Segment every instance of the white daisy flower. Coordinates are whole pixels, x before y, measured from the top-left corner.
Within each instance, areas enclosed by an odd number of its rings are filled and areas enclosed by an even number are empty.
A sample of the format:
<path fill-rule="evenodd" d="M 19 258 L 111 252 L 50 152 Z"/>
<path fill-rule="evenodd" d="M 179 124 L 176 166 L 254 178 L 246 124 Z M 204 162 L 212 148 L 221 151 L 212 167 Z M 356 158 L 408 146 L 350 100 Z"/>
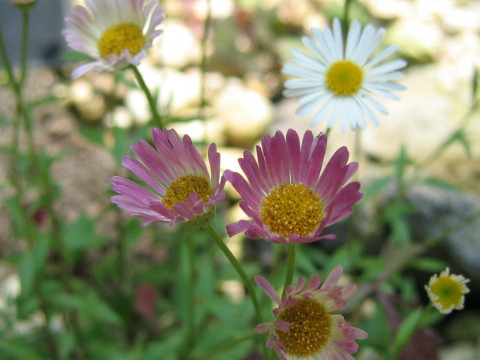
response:
<path fill-rule="evenodd" d="M 142 58 L 146 56 L 147 51 L 152 45 L 152 41 L 164 31 L 157 29 L 163 20 L 163 9 L 156 0 L 85 0 L 86 7 L 78 5 L 74 7 L 69 16 L 65 19 L 68 26 L 62 33 L 65 37 L 68 46 L 74 50 L 84 53 L 92 57 L 93 61 L 83 64 L 75 69 L 72 74 L 73 79 L 79 77 L 91 71 L 98 72 L 104 70 L 117 70 L 125 67 L 130 64 L 138 66 Z"/>
<path fill-rule="evenodd" d="M 297 102 L 302 105 L 297 110 L 298 114 L 305 115 L 318 108 L 311 125 L 316 125 L 328 118 L 326 126 L 331 127 L 340 119 L 341 128 L 344 132 L 349 126 L 353 130 L 366 127 L 366 117 L 375 125 L 379 124 L 378 119 L 372 111 L 372 107 L 385 115 L 389 112 L 371 96 L 378 95 L 397 100 L 400 99 L 390 91 L 406 89 L 403 85 L 390 82 L 403 77 L 403 73 L 398 70 L 406 66 L 406 61 L 399 59 L 380 64 L 385 59 L 391 55 L 397 50 L 397 46 L 393 45 L 388 47 L 374 56 L 373 54 L 385 34 L 385 29 L 376 29 L 371 23 L 362 29 L 360 23 L 354 20 L 351 24 L 348 33 L 345 47 L 343 41 L 342 29 L 339 18 L 335 18 L 333 22 L 333 31 L 327 26 L 322 30 L 312 27 L 312 37 L 302 36 L 302 43 L 312 52 L 312 56 L 295 49 L 291 52 L 295 55 L 290 59 L 292 63 L 286 63 L 281 71 L 286 75 L 298 78 L 286 81 L 284 95 L 289 97 L 301 96 Z"/>

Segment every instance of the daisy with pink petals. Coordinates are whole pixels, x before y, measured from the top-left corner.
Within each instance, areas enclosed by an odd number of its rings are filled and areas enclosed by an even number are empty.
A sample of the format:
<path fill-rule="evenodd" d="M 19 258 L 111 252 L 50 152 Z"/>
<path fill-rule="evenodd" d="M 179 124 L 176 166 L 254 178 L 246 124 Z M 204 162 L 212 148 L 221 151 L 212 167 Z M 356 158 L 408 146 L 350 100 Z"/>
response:
<path fill-rule="evenodd" d="M 163 9 L 156 0 L 85 0 L 86 7 L 78 5 L 74 7 L 66 21 L 68 28 L 62 32 L 69 47 L 90 56 L 93 60 L 76 68 L 72 74 L 73 79 L 79 77 L 91 71 L 98 72 L 104 70 L 118 70 L 131 64 L 137 66 L 146 55 L 148 50 L 152 45 L 153 40 L 163 32 L 158 28 L 164 19 L 163 14 Z"/>
<path fill-rule="evenodd" d="M 286 288 L 285 295 L 281 298 L 269 282 L 261 276 L 256 276 L 255 281 L 272 300 L 278 305 L 273 311 L 275 319 L 272 323 L 262 323 L 256 327 L 257 332 L 262 333 L 269 331 L 268 348 L 273 348 L 282 360 L 353 360 L 352 354 L 357 352 L 358 346 L 355 340 L 367 338 L 368 334 L 363 330 L 353 327 L 337 312 L 345 308 L 346 300 L 355 293 L 357 286 L 353 284 L 340 289 L 337 284 L 343 272 L 342 266 L 337 266 L 330 274 L 322 285 L 319 277 L 315 275 L 305 287 L 305 278 L 300 277 L 296 287 L 290 285 Z"/>
<path fill-rule="evenodd" d="M 362 195 L 359 191 L 360 184 L 356 182 L 347 183 L 358 167 L 357 163 L 347 163 L 349 154 L 345 146 L 337 150 L 323 168 L 327 141 L 326 135 L 314 136 L 310 130 L 306 132 L 301 143 L 297 133 L 290 128 L 286 136 L 278 130 L 274 136 L 265 136 L 256 150 L 257 160 L 251 152 L 246 151 L 243 158 L 239 159 L 239 163 L 248 180 L 248 182 L 238 173 L 226 171 L 224 176 L 234 187 L 242 198 L 240 206 L 252 220 L 243 220 L 226 226 L 230 236 L 244 231 L 248 237 L 265 239 L 280 244 L 295 242 L 311 242 L 324 238 L 334 238 L 334 234 L 322 235 L 323 229 L 349 216 L 353 211 L 352 206 L 361 199 Z"/>
<path fill-rule="evenodd" d="M 127 214 L 145 219 L 143 227 L 152 222 L 168 223 L 172 225 L 178 222 L 201 226 L 210 220 L 214 215 L 214 206 L 216 202 L 224 197 L 223 189 L 226 181 L 220 178 L 220 155 L 217 151 L 215 144 L 211 144 L 208 150 L 210 174 L 204 161 L 194 146 L 189 136 L 185 135 L 182 141 L 175 130 L 166 130 L 153 129 L 153 138 L 154 148 L 143 139 L 131 147 L 138 160 L 128 156 L 123 158 L 122 164 L 140 178 L 149 188 L 128 179 L 116 176 L 111 179 L 113 190 L 119 194 L 112 197 L 111 201 L 121 208 L 127 210 Z"/>

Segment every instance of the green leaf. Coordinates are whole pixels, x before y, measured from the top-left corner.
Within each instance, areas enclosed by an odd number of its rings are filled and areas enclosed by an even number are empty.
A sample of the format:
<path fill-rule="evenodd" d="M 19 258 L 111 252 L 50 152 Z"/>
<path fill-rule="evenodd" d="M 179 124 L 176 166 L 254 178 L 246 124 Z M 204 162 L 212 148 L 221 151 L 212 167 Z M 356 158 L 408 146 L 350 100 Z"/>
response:
<path fill-rule="evenodd" d="M 400 325 L 394 338 L 392 346 L 391 351 L 395 357 L 406 344 L 410 339 L 414 333 L 417 329 L 423 314 L 425 310 L 422 308 L 417 308 L 409 313 Z"/>
<path fill-rule="evenodd" d="M 411 205 L 400 202 L 394 202 L 387 205 L 385 209 L 383 215 L 389 225 L 390 225 L 392 231 L 391 235 L 395 243 L 403 244 L 410 243 L 412 240 L 410 229 L 406 216 L 414 211 Z"/>
<path fill-rule="evenodd" d="M 117 162 L 121 162 L 122 158 L 127 154 L 129 147 L 129 143 L 128 130 L 118 127 L 113 128 L 114 142 L 113 154 Z"/>
<path fill-rule="evenodd" d="M 345 273 L 348 273 L 353 266 L 358 260 L 360 257 L 362 249 L 362 245 L 358 242 L 354 241 L 351 241 L 337 249 L 329 258 L 325 265 L 324 269 L 324 278 L 328 274 L 338 265 L 342 265 Z"/>
<path fill-rule="evenodd" d="M 76 221 L 65 226 L 64 232 L 65 246 L 66 250 L 74 254 L 80 252 L 103 245 L 108 241 L 108 237 L 96 233 L 95 226 L 95 221 L 85 216 L 81 216 Z"/>
<path fill-rule="evenodd" d="M 472 95 L 473 103 L 474 101 L 475 103 L 478 92 L 479 86 L 479 73 L 478 68 L 475 67 L 474 70 L 472 77 Z"/>
<path fill-rule="evenodd" d="M 34 253 L 30 250 L 25 250 L 21 256 L 18 269 L 20 282 L 21 286 L 21 297 L 28 297 L 32 293 L 35 276 L 36 268 L 34 258 Z"/>
<path fill-rule="evenodd" d="M 369 199 L 380 193 L 392 180 L 392 178 L 389 174 L 388 176 L 381 177 L 368 184 L 363 191 L 364 195 L 362 201 L 365 202 Z"/>
<path fill-rule="evenodd" d="M 426 257 L 415 257 L 408 262 L 408 266 L 412 268 L 430 273 L 438 272 L 444 269 L 447 265 L 444 261 L 436 258 Z"/>
<path fill-rule="evenodd" d="M 67 294 L 59 294 L 58 301 L 60 305 L 66 308 L 73 308 L 79 312 L 80 316 L 95 321 L 99 323 L 117 325 L 122 325 L 122 318 L 106 303 L 93 292 L 87 290 L 82 293 L 79 293 L 80 296 L 76 296 Z"/>
<path fill-rule="evenodd" d="M 426 177 L 422 182 L 423 184 L 437 188 L 447 190 L 455 191 L 459 191 L 461 190 L 458 185 L 454 184 L 443 179 L 440 179 L 432 177 Z"/>
<path fill-rule="evenodd" d="M 409 164 L 410 165 L 414 163 L 413 162 L 408 156 L 406 149 L 404 145 L 402 145 L 400 149 L 400 151 L 394 163 L 396 171 L 396 174 L 397 180 L 399 184 L 403 183 L 404 176 L 407 168 Z"/>
<path fill-rule="evenodd" d="M 82 123 L 79 127 L 78 129 L 81 134 L 87 139 L 93 143 L 102 147 L 106 147 L 106 145 L 103 136 L 103 132 L 101 128 L 97 126 L 89 125 Z"/>
<path fill-rule="evenodd" d="M 0 339 L 0 354 L 16 359 L 21 360 L 44 360 L 44 357 L 39 355 L 26 344 L 24 343 L 18 343 L 14 341 L 10 341 L 2 339 Z"/>

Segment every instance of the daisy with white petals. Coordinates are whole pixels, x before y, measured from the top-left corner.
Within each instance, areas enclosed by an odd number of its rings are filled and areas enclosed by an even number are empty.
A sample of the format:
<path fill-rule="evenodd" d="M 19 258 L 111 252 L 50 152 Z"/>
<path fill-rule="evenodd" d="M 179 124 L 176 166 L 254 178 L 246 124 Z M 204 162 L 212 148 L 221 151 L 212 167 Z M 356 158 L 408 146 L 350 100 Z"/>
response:
<path fill-rule="evenodd" d="M 157 28 L 163 22 L 163 9 L 156 0 L 85 0 L 86 7 L 76 5 L 66 20 L 68 28 L 62 32 L 70 48 L 90 56 L 94 60 L 80 66 L 73 71 L 72 77 L 77 78 L 91 71 L 116 70 L 123 68 L 131 64 L 138 66 L 142 58 L 146 56 L 147 51 L 152 45 L 152 41 L 163 32 Z"/>
<path fill-rule="evenodd" d="M 332 127 L 339 119 L 342 132 L 349 127 L 354 131 L 357 127 L 366 128 L 366 117 L 375 125 L 378 125 L 378 120 L 372 108 L 384 114 L 388 113 L 384 106 L 374 99 L 374 96 L 381 96 L 393 99 L 399 99 L 392 91 L 405 89 L 402 85 L 392 82 L 403 77 L 403 73 L 398 70 L 406 66 L 406 62 L 400 59 L 381 63 L 396 51 L 397 46 L 392 45 L 374 55 L 375 51 L 380 43 L 385 33 L 385 29 L 377 29 L 370 24 L 363 28 L 355 19 L 350 25 L 345 46 L 339 18 L 335 18 L 333 22 L 333 31 L 327 26 L 322 30 L 312 27 L 312 37 L 304 36 L 302 42 L 312 54 L 306 54 L 294 48 L 291 63 L 285 64 L 282 70 L 284 74 L 297 78 L 286 81 L 284 95 L 289 97 L 300 96 L 298 102 L 302 106 L 297 110 L 297 114 L 306 115 L 317 109 L 311 124 L 316 125 L 326 119 L 328 127 Z"/>

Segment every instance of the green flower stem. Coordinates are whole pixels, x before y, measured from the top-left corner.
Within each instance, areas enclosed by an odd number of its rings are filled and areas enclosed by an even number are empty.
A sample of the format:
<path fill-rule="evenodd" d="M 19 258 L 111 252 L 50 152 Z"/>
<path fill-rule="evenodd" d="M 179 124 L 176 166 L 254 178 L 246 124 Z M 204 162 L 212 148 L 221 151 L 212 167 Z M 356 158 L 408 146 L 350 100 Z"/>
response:
<path fill-rule="evenodd" d="M 133 65 L 129 65 L 129 68 L 132 70 L 139 85 L 143 91 L 146 97 L 150 107 L 152 113 L 153 119 L 156 124 L 157 128 L 163 129 L 164 125 L 163 126 L 162 120 L 158 112 L 156 103 L 141 74 L 137 67 Z"/>
<path fill-rule="evenodd" d="M 262 318 L 260 309 L 254 289 L 252 282 L 247 275 L 241 265 L 226 245 L 218 233 L 209 222 L 204 227 L 205 230 L 210 236 L 217 244 L 228 260 L 241 278 L 244 284 L 247 288 L 255 311 L 258 323 L 262 323 Z"/>
<path fill-rule="evenodd" d="M 188 229 L 187 238 L 187 255 L 188 259 L 187 263 L 188 269 L 188 303 L 187 326 L 188 328 L 186 338 L 186 348 L 191 349 L 193 345 L 193 341 L 195 334 L 195 285 L 195 251 L 192 233 L 192 229 Z"/>
<path fill-rule="evenodd" d="M 348 33 L 348 32 L 350 21 L 349 17 L 350 13 L 350 8 L 352 1 L 353 0 L 345 0 L 344 10 L 343 19 L 343 23 L 344 33 L 343 33 L 345 40 Z"/>
<path fill-rule="evenodd" d="M 27 69 L 27 57 L 29 33 L 29 23 L 30 7 L 27 7 L 22 10 L 22 30 L 21 51 L 21 55 L 20 59 L 21 63 L 21 76 L 19 80 L 19 89 L 23 88 L 23 85 L 26 77 Z"/>
<path fill-rule="evenodd" d="M 285 277 L 284 288 L 283 286 L 282 296 L 284 296 L 286 291 L 287 286 L 291 284 L 292 283 L 293 275 L 295 271 L 295 265 L 296 247 L 296 243 L 291 242 L 293 243 L 288 243 L 287 248 L 287 267 Z"/>

